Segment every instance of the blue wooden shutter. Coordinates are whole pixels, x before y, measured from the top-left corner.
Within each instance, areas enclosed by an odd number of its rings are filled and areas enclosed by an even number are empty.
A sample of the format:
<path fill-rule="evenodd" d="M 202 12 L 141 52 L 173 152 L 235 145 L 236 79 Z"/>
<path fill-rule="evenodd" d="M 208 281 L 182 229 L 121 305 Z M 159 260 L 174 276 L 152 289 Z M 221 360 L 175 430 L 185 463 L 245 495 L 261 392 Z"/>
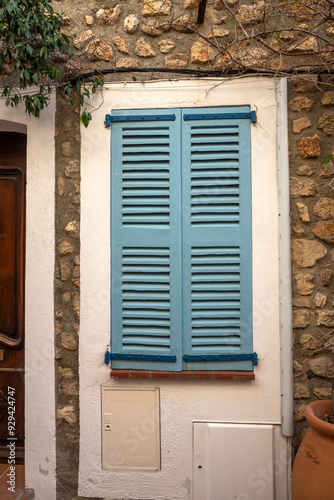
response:
<path fill-rule="evenodd" d="M 212 108 L 199 110 L 207 118 L 198 119 L 198 110 L 185 110 L 188 119 L 182 121 L 182 183 L 183 295 L 183 352 L 186 357 L 184 369 L 224 369 L 253 370 L 253 361 L 238 358 L 252 357 L 252 259 L 251 204 L 251 170 L 250 119 L 217 119 Z M 210 361 L 217 355 L 223 355 L 224 361 Z M 233 112 L 237 108 L 224 108 L 224 113 Z M 249 107 L 239 107 L 236 111 L 249 111 Z M 231 360 L 230 355 L 236 358 Z"/>
<path fill-rule="evenodd" d="M 112 113 L 111 156 L 112 160 L 111 193 L 112 214 L 111 221 L 111 347 L 113 368 L 149 369 L 154 370 L 182 370 L 181 299 L 181 226 L 179 214 L 181 203 L 181 177 L 180 110 L 170 110 L 157 112 L 152 110 L 120 111 Z"/>

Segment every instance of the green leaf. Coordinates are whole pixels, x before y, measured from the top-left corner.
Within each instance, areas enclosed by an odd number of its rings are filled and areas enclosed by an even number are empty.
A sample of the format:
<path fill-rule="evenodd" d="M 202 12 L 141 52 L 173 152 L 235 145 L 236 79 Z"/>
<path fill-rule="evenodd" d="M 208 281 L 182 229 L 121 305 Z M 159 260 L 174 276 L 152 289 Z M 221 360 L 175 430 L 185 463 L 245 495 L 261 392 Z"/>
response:
<path fill-rule="evenodd" d="M 322 161 L 322 165 L 326 165 L 332 161 L 332 155 L 327 155 L 329 156 L 324 157 Z"/>
<path fill-rule="evenodd" d="M 318 128 L 325 123 L 330 121 L 330 118 L 328 117 L 326 118 L 322 121 L 317 124 L 316 127 L 317 128 Z"/>
<path fill-rule="evenodd" d="M 84 109 L 81 114 L 80 121 L 86 128 L 88 127 L 90 120 L 91 122 L 92 117 L 90 113 L 87 113 L 86 109 Z"/>
<path fill-rule="evenodd" d="M 30 46 L 31 45 L 27 43 L 25 47 L 29 55 L 32 55 L 34 53 L 34 49 Z"/>
<path fill-rule="evenodd" d="M 54 87 L 51 83 L 63 84 L 64 73 L 62 67 L 55 67 L 52 60 L 53 54 L 59 51 L 71 57 L 73 53 L 72 42 L 73 38 L 61 32 L 65 20 L 60 14 L 53 10 L 53 0 L 1 0 L 0 5 L 0 39 L 1 43 L 0 60 L 0 75 L 4 74 L 3 64 L 10 62 L 19 76 L 18 90 L 9 85 L 3 87 L 0 93 L 5 99 L 6 105 L 14 107 L 23 101 L 27 114 L 38 117 L 40 113 L 48 104 L 51 91 Z M 80 77 L 75 83 L 65 83 L 63 88 L 64 94 L 72 97 L 73 86 L 80 95 L 80 101 L 83 106 L 85 98 L 89 99 L 103 83 L 102 78 L 97 78 L 88 84 Z M 90 113 L 85 109 L 82 113 L 82 122 L 86 127 L 92 118 Z M 42 82 L 47 82 L 39 86 L 39 91 L 31 94 L 31 90 L 26 91 L 29 87 L 38 86 Z M 74 96 L 70 102 L 75 105 L 78 101 Z"/>

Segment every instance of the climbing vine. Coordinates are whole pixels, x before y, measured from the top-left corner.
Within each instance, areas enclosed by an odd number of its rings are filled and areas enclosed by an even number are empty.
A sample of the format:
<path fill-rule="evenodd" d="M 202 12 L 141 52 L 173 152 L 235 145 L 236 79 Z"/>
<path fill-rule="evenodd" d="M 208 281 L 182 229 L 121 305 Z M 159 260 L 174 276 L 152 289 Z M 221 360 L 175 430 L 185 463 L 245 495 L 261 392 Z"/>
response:
<path fill-rule="evenodd" d="M 74 89 L 81 91 L 85 82 L 83 78 L 77 77 L 75 82 L 68 80 L 64 64 L 72 55 L 71 37 L 67 36 L 63 31 L 65 23 L 62 15 L 54 11 L 51 5 L 51 0 L 8 0 L 0 2 L 0 62 L 1 92 L 6 101 L 7 106 L 16 107 L 19 103 L 24 102 L 26 112 L 38 118 L 41 111 L 48 105 L 52 89 L 56 86 L 62 87 L 67 95 L 71 96 Z M 96 92 L 97 87 L 103 84 L 102 78 L 96 77 L 90 85 L 84 89 L 80 99 L 82 105 L 84 97 Z M 84 108 L 81 114 L 81 121 L 86 127 L 91 119 L 91 114 Z"/>

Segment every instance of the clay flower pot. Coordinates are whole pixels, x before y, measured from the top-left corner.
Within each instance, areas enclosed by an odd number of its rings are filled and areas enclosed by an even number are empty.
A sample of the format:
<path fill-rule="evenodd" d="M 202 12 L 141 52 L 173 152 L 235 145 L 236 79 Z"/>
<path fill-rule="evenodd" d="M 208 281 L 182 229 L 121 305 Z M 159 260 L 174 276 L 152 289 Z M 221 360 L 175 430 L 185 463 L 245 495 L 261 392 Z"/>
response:
<path fill-rule="evenodd" d="M 320 419 L 323 415 L 333 413 L 333 404 L 331 400 L 322 400 L 310 403 L 305 410 L 305 416 L 309 424 L 309 427 L 302 441 L 295 459 L 292 474 L 292 500 L 334 500 L 334 424 L 325 422 Z"/>

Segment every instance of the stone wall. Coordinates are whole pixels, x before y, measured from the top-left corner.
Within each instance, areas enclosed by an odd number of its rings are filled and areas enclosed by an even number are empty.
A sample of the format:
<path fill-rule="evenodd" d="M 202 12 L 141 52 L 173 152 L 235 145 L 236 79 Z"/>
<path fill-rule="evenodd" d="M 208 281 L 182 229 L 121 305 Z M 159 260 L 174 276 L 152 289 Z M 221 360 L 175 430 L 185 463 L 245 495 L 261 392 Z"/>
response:
<path fill-rule="evenodd" d="M 192 29 L 197 31 L 210 39 L 222 40 L 230 35 L 230 29 L 225 28 L 228 18 L 219 2 L 209 4 L 203 25 L 196 25 L 199 0 L 173 1 L 168 0 L 146 1 L 140 4 L 136 1 L 122 1 L 117 6 L 115 2 L 103 4 L 93 1 L 76 3 L 75 8 L 70 0 L 64 0 L 58 10 L 65 12 L 66 28 L 74 38 L 74 58 L 69 61 L 67 65 L 70 71 L 113 68 L 122 69 L 140 68 L 144 67 L 178 69 L 189 68 L 198 69 L 202 66 L 212 69 L 220 69 L 221 61 L 214 49 Z"/>
<path fill-rule="evenodd" d="M 80 307 L 79 302 L 80 278 L 80 241 L 79 237 L 80 225 L 80 109 L 79 102 L 73 106 L 69 104 L 70 99 L 57 92 L 56 117 L 56 218 L 55 222 L 56 232 L 56 248 L 55 311 L 56 378 L 56 414 L 57 436 L 56 449 L 57 471 L 57 499 L 62 500 L 68 500 L 76 497 L 78 484 L 79 444 L 79 363 L 78 352 Z"/>
<path fill-rule="evenodd" d="M 69 0 L 56 0 L 56 9 L 63 14 L 66 24 L 65 29 L 74 39 L 74 56 L 66 65 L 70 72 L 112 69 L 121 70 L 144 68 L 161 68 L 173 70 L 215 70 L 227 72 L 236 68 L 240 70 L 265 68 L 273 73 L 278 70 L 287 70 L 316 62 L 326 64 L 333 61 L 332 47 L 331 43 L 334 31 L 334 24 L 326 23 L 321 30 L 321 36 L 317 35 L 318 18 L 313 15 L 317 4 L 312 5 L 313 0 L 305 0 L 311 7 L 302 9 L 290 2 L 265 2 L 261 0 L 211 0 L 207 2 L 203 22 L 198 23 L 199 0 L 119 0 L 119 2 L 109 0 L 103 4 L 95 0 L 76 2 Z M 258 40 L 253 38 L 254 33 L 262 33 Z M 319 14 L 320 25 L 325 17 Z M 278 8 L 281 20 L 277 14 Z M 275 30 L 273 37 L 271 29 Z"/>
<path fill-rule="evenodd" d="M 322 399 L 331 397 L 331 387 L 334 380 L 334 309 L 333 280 L 334 246 L 334 165 L 330 155 L 334 155 L 334 94 L 330 78 L 292 78 L 289 89 L 289 126 L 290 148 L 291 214 L 293 293 L 294 351 L 295 445 L 298 445 L 307 426 L 304 416 L 304 410 L 307 403 L 318 398 Z"/>
<path fill-rule="evenodd" d="M 306 427 L 304 416 L 305 405 L 314 398 L 329 398 L 334 377 L 334 302 L 332 277 L 334 258 L 334 162 L 330 158 L 334 150 L 334 93 L 330 79 L 322 82 L 316 77 L 291 78 L 289 89 L 289 121 L 291 188 L 291 223 L 293 283 L 295 407 L 295 447 L 299 444 Z M 196 25 L 198 0 L 171 1 L 161 0 L 139 2 L 135 0 L 119 0 L 119 4 L 108 0 L 103 4 L 95 0 L 75 2 L 71 0 L 57 0 L 57 10 L 64 13 L 67 31 L 74 37 L 75 57 L 66 63 L 69 72 L 100 70 L 113 68 L 129 70 L 133 68 L 202 69 L 226 69 L 226 61 L 209 42 L 214 40 L 222 44 L 232 39 L 234 27 L 230 9 L 238 10 L 244 24 L 262 22 L 262 3 L 258 1 L 251 11 L 234 0 L 227 0 L 228 9 L 219 0 L 209 1 L 203 25 Z M 56 319 L 57 373 L 57 494 L 59 500 L 76 498 L 77 490 L 79 415 L 78 392 L 79 289 L 79 225 L 80 221 L 79 110 L 58 93 L 57 101 L 56 160 L 57 164 L 56 183 L 57 210 L 56 225 L 57 254 L 56 259 Z M 130 72 L 116 76 L 125 80 L 162 77 L 157 72 L 134 74 Z M 243 61 L 247 65 L 260 64 L 261 53 L 247 50 Z M 268 64 L 272 69 L 278 66 L 274 59 Z"/>

